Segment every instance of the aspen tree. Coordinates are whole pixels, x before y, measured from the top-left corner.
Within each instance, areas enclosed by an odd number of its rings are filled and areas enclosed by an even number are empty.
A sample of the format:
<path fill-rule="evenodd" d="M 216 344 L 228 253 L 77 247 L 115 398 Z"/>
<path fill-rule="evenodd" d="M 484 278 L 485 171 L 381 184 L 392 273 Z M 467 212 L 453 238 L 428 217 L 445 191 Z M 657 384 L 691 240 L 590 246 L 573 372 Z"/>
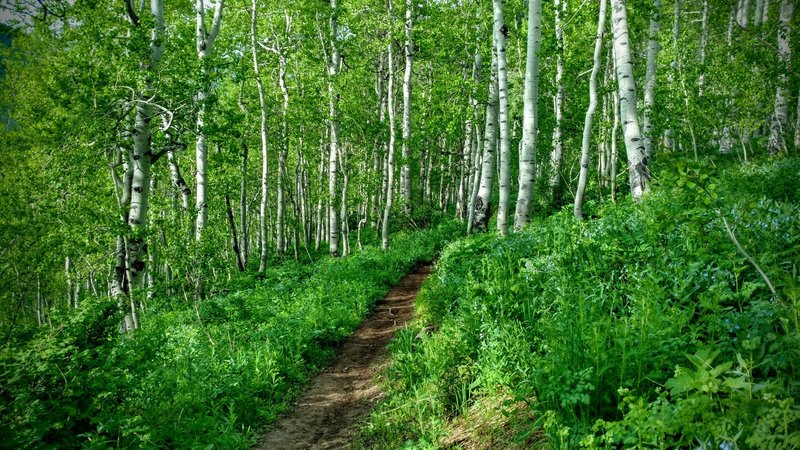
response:
<path fill-rule="evenodd" d="M 413 30 L 414 24 L 413 0 L 406 0 L 405 23 L 405 41 L 404 46 L 405 64 L 403 82 L 403 106 L 402 139 L 402 162 L 400 182 L 400 188 L 404 201 L 404 210 L 406 214 L 410 214 L 412 197 L 411 188 L 410 150 L 411 132 L 411 115 L 412 107 L 411 103 L 412 85 L 412 72 L 414 52 Z"/>
<path fill-rule="evenodd" d="M 338 107 L 339 97 L 338 89 L 335 85 L 341 61 L 341 55 L 338 40 L 338 0 L 331 0 L 330 31 L 330 55 L 328 61 L 329 127 L 330 131 L 330 141 L 328 181 L 328 223 L 329 253 L 334 256 L 339 256 L 339 222 L 336 208 L 337 188 L 337 162 L 339 151 L 339 134 L 340 128 Z"/>
<path fill-rule="evenodd" d="M 498 95 L 499 100 L 498 107 L 500 151 L 499 194 L 497 224 L 500 235 L 506 235 L 508 231 L 507 217 L 510 192 L 510 163 L 508 113 L 509 109 L 508 102 L 506 51 L 506 40 L 508 33 L 508 29 L 505 23 L 503 14 L 504 0 L 493 0 L 494 18 L 493 34 L 497 56 L 497 73 Z"/>
<path fill-rule="evenodd" d="M 564 48 L 565 44 L 564 39 L 563 26 L 561 22 L 561 14 L 566 12 L 567 0 L 554 0 L 555 9 L 554 13 L 557 59 L 555 80 L 556 94 L 554 100 L 555 126 L 553 132 L 552 144 L 553 146 L 550 158 L 550 174 L 549 185 L 552 197 L 555 197 L 561 178 L 561 170 L 563 154 L 563 147 L 561 125 L 563 117 L 564 89 L 563 81 L 564 67 Z"/>
<path fill-rule="evenodd" d="M 259 243 L 260 249 L 259 272 L 264 272 L 266 269 L 267 251 L 267 216 L 268 148 L 267 125 L 267 111 L 265 93 L 260 73 L 260 69 L 258 57 L 257 18 L 257 4 L 258 0 L 253 0 L 251 8 L 250 25 L 250 31 L 251 49 L 253 61 L 253 68 L 259 96 L 260 116 L 260 133 L 262 164 L 259 221 Z"/>
<path fill-rule="evenodd" d="M 207 59 L 211 52 L 220 29 L 224 4 L 224 0 L 219 0 L 214 11 L 211 28 L 207 30 L 205 22 L 205 0 L 196 0 L 195 8 L 196 20 L 196 27 L 195 31 L 197 56 L 200 64 L 201 88 L 196 94 L 196 99 L 198 106 L 196 121 L 196 212 L 195 237 L 198 242 L 202 240 L 202 233 L 207 221 L 207 209 L 208 197 L 207 192 L 208 182 L 207 177 L 208 147 L 205 128 L 205 113 L 207 105 L 208 93 L 210 83 L 206 67 Z"/>
<path fill-rule="evenodd" d="M 519 163 L 519 188 L 516 206 L 514 229 L 519 230 L 528 223 L 530 215 L 530 204 L 533 199 L 536 170 L 536 143 L 538 123 L 537 109 L 539 73 L 539 55 L 541 36 L 542 0 L 528 0 L 528 15 L 524 96 L 522 146 Z"/>
<path fill-rule="evenodd" d="M 646 190 L 650 176 L 648 166 L 649 162 L 643 145 L 637 110 L 637 99 L 635 83 L 633 75 L 633 62 L 630 47 L 626 7 L 624 0 L 612 0 L 612 25 L 614 40 L 615 58 L 620 105 L 620 110 L 629 169 L 629 176 L 631 193 L 634 200 L 639 200 Z"/>
<path fill-rule="evenodd" d="M 387 47 L 388 59 L 388 68 L 387 103 L 389 127 L 389 139 L 387 153 L 386 174 L 386 184 L 385 205 L 383 215 L 381 237 L 383 251 L 388 250 L 389 242 L 389 231 L 391 210 L 393 203 L 394 175 L 394 158 L 396 137 L 395 122 L 394 77 L 394 56 L 393 45 L 390 32 L 389 43 Z M 392 16 L 391 1 L 389 4 L 389 16 Z"/>
<path fill-rule="evenodd" d="M 597 76 L 600 68 L 603 38 L 605 30 L 606 10 L 606 0 L 600 0 L 597 33 L 596 33 L 594 53 L 594 60 L 589 83 L 589 94 L 590 102 L 585 117 L 583 133 L 579 180 L 574 205 L 574 215 L 578 220 L 582 220 L 582 209 L 590 162 L 590 149 L 592 125 L 598 102 L 597 93 Z"/>
<path fill-rule="evenodd" d="M 787 72 L 791 59 L 791 49 L 790 44 L 791 24 L 794 7 L 794 0 L 782 0 L 780 7 L 780 25 L 777 31 L 777 39 L 778 55 L 782 69 L 779 76 L 774 105 L 774 110 L 771 118 L 769 142 L 768 146 L 769 154 L 773 155 L 786 150 L 786 143 L 784 137 L 787 130 L 788 118 L 788 79 Z"/>
<path fill-rule="evenodd" d="M 491 198 L 495 167 L 495 153 L 497 146 L 496 134 L 497 122 L 496 107 L 498 100 L 496 69 L 497 65 L 497 53 L 493 48 L 492 55 L 491 72 L 489 83 L 489 94 L 486 109 L 486 122 L 485 126 L 480 186 L 474 202 L 474 213 L 473 230 L 486 231 L 491 213 Z"/>
<path fill-rule="evenodd" d="M 651 116 L 653 112 L 656 80 L 657 60 L 660 47 L 658 35 L 660 29 L 661 9 L 661 0 L 654 0 L 651 12 L 649 31 L 649 37 L 644 95 L 644 106 L 642 117 L 645 151 L 648 160 L 652 160 L 654 154 L 653 143 L 653 128 Z"/>

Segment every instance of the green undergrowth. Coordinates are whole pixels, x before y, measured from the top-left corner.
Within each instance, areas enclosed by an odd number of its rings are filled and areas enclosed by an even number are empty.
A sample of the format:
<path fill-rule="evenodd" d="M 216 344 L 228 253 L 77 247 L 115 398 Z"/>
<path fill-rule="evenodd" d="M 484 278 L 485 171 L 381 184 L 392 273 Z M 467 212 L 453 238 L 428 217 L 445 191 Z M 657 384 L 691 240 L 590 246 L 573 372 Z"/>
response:
<path fill-rule="evenodd" d="M 388 253 L 371 246 L 344 259 L 325 258 L 311 265 L 285 262 L 268 269 L 263 280 L 229 286 L 230 292 L 196 303 L 174 298 L 151 301 L 142 319 L 143 327 L 134 333 L 121 336 L 118 331 L 121 319 L 114 304 L 98 300 L 84 303 L 80 311 L 63 318 L 53 318 L 54 328 L 41 331 L 23 347 L 0 352 L 0 446 L 23 447 L 246 448 L 253 444 L 259 430 L 287 409 L 306 381 L 330 361 L 336 346 L 357 327 L 376 301 L 413 266 L 432 260 L 446 241 L 452 239 L 461 229 L 451 222 L 429 230 L 395 234 Z"/>
<path fill-rule="evenodd" d="M 800 273 L 800 161 L 786 158 L 722 167 L 676 160 L 662 161 L 653 190 L 642 203 L 588 204 L 592 218 L 578 223 L 567 209 L 502 239 L 492 233 L 462 239 L 447 246 L 418 299 L 418 320 L 391 343 L 393 363 L 385 373 L 386 400 L 362 427 L 354 448 L 612 448 L 800 448 Z M 774 287 L 774 295 L 755 264 Z M 734 238 L 752 260 L 737 249 Z"/>

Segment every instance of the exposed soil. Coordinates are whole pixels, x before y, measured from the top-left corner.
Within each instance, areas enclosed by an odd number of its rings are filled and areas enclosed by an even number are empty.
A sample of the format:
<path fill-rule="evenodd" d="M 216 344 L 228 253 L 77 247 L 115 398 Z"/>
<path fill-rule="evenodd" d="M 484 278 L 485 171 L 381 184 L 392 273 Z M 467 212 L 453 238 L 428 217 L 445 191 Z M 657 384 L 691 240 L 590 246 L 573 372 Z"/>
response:
<path fill-rule="evenodd" d="M 397 330 L 413 317 L 414 300 L 422 284 L 430 273 L 430 266 L 424 266 L 403 278 L 376 306 L 373 312 L 343 344 L 331 366 L 317 377 L 290 413 L 279 420 L 260 442 L 258 449 L 307 449 L 322 450 L 343 448 L 350 444 L 355 425 L 367 415 L 384 394 L 375 383 L 374 378 L 386 362 L 385 347 Z"/>

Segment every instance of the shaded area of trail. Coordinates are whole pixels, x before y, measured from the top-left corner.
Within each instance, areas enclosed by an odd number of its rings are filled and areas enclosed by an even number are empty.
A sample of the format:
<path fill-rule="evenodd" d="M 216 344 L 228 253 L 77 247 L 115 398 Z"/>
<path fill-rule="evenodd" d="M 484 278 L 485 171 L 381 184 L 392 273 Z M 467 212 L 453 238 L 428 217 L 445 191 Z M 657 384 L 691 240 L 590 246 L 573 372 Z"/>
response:
<path fill-rule="evenodd" d="M 386 345 L 398 329 L 413 317 L 414 300 L 422 284 L 430 272 L 430 266 L 425 266 L 406 276 L 377 304 L 374 311 L 342 345 L 331 367 L 316 377 L 311 386 L 288 415 L 280 419 L 264 437 L 257 448 L 264 449 L 313 449 L 318 450 L 343 448 L 350 442 L 354 425 L 368 413 L 383 394 L 374 381 L 374 377 L 385 361 L 384 354 Z"/>

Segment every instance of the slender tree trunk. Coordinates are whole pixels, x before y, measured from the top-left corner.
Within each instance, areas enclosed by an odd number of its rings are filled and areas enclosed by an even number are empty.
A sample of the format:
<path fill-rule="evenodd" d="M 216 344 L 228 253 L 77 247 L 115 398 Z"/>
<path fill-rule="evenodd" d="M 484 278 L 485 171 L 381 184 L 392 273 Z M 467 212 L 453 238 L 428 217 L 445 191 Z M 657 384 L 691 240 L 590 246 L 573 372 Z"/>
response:
<path fill-rule="evenodd" d="M 703 97 L 706 77 L 706 68 L 705 64 L 706 60 L 706 51 L 708 39 L 707 20 L 708 22 L 708 0 L 703 0 L 703 8 L 701 20 L 701 29 L 700 52 L 700 68 L 701 72 L 698 81 L 698 98 Z"/>
<path fill-rule="evenodd" d="M 279 62 L 279 85 L 283 96 L 283 100 L 281 112 L 281 146 L 279 150 L 279 172 L 277 188 L 277 211 L 276 222 L 277 232 L 276 247 L 278 255 L 282 255 L 284 251 L 285 241 L 284 217 L 285 215 L 285 185 L 287 178 L 286 162 L 288 153 L 289 141 L 288 121 L 287 119 L 289 104 L 289 95 L 286 83 L 286 58 L 282 51 L 278 56 Z M 290 22 L 287 15 L 287 27 Z"/>
<path fill-rule="evenodd" d="M 537 108 L 539 71 L 539 55 L 541 35 L 542 0 L 528 0 L 528 22 L 525 79 L 523 114 L 522 150 L 519 162 L 519 188 L 515 214 L 515 230 L 520 230 L 528 223 L 530 215 L 530 205 L 533 200 L 536 171 L 536 143 L 538 124 Z"/>
<path fill-rule="evenodd" d="M 198 110 L 196 120 L 196 211 L 195 238 L 199 243 L 202 239 L 202 232 L 206 225 L 207 219 L 207 187 L 208 183 L 207 176 L 208 148 L 205 127 L 205 115 L 210 84 L 206 67 L 206 61 L 212 49 L 220 28 L 224 4 L 224 0 L 218 0 L 214 13 L 210 30 L 205 29 L 205 5 L 204 0 L 196 0 L 196 50 L 200 66 L 201 86 L 195 97 L 198 105 Z"/>
<path fill-rule="evenodd" d="M 65 268 L 66 290 L 66 303 L 68 307 L 73 307 L 73 287 L 71 266 L 70 261 L 70 257 L 66 255 L 65 260 Z"/>
<path fill-rule="evenodd" d="M 243 263 L 246 268 L 247 264 L 249 253 L 249 245 L 247 221 L 248 212 L 246 195 L 247 193 L 247 163 L 249 151 L 247 145 L 243 141 L 242 146 L 242 155 L 240 171 L 240 196 L 239 200 L 240 220 L 240 225 L 241 237 L 239 245 L 241 250 Z"/>
<path fill-rule="evenodd" d="M 389 240 L 390 215 L 393 202 L 394 172 L 394 159 L 396 135 L 395 126 L 394 83 L 394 65 L 393 44 L 390 37 L 390 41 L 388 45 L 388 84 L 387 88 L 388 104 L 389 128 L 389 137 L 386 169 L 387 171 L 386 195 L 385 206 L 383 214 L 382 227 L 382 248 L 384 251 L 388 250 Z M 392 16 L 391 2 L 389 8 L 389 16 Z"/>
<path fill-rule="evenodd" d="M 556 91 L 554 108 L 556 121 L 553 133 L 553 146 L 550 158 L 550 174 L 549 185 L 552 197 L 555 199 L 561 180 L 561 172 L 563 149 L 561 123 L 563 118 L 564 86 L 562 81 L 564 72 L 564 40 L 563 27 L 561 21 L 561 14 L 566 12 L 566 0 L 563 1 L 563 6 L 560 6 L 562 0 L 555 0 L 555 25 L 557 61 L 555 83 Z"/>
<path fill-rule="evenodd" d="M 257 4 L 258 0 L 253 0 L 251 8 L 250 25 L 250 31 L 251 49 L 253 61 L 253 68 L 257 86 L 259 98 L 260 114 L 260 132 L 262 165 L 259 219 L 259 239 L 260 249 L 259 272 L 264 272 L 266 269 L 267 255 L 267 227 L 268 161 L 267 118 L 266 96 L 261 77 L 258 56 L 257 15 Z"/>
<path fill-rule="evenodd" d="M 510 144 L 508 120 L 509 109 L 508 98 L 506 56 L 506 39 L 508 32 L 503 16 L 504 0 L 493 0 L 494 12 L 494 38 L 497 55 L 497 75 L 499 106 L 498 114 L 499 118 L 500 153 L 499 188 L 499 197 L 497 223 L 500 235 L 506 235 L 508 231 L 507 215 L 510 192 L 510 153 L 509 148 Z"/>
<path fill-rule="evenodd" d="M 582 213 L 582 209 L 590 162 L 590 149 L 593 119 L 596 111 L 598 101 L 597 92 L 597 77 L 600 67 L 603 37 L 605 32 L 606 8 L 606 0 L 600 0 L 598 24 L 594 52 L 594 60 L 589 83 L 589 106 L 585 115 L 585 119 L 583 133 L 581 158 L 579 179 L 574 206 L 574 215 L 579 221 L 583 218 Z"/>
<path fill-rule="evenodd" d="M 649 162 L 642 140 L 642 136 L 638 118 L 636 89 L 633 74 L 633 62 L 631 54 L 625 0 L 612 0 L 612 19 L 617 77 L 624 137 L 629 168 L 629 176 L 631 193 L 634 200 L 639 200 L 646 190 L 650 177 L 648 166 Z"/>
<path fill-rule="evenodd" d="M 791 56 L 790 38 L 791 34 L 791 24 L 794 7 L 794 0 L 782 0 L 780 8 L 780 25 L 777 32 L 777 42 L 779 61 L 784 68 L 780 72 L 771 122 L 768 148 L 771 155 L 787 151 L 785 137 L 787 131 L 788 117 L 788 77 L 787 72 L 790 66 Z"/>
<path fill-rule="evenodd" d="M 800 90 L 798 90 L 797 101 L 797 108 L 795 128 L 794 141 L 794 146 L 796 151 L 800 149 Z"/>
<path fill-rule="evenodd" d="M 617 146 L 617 138 L 620 121 L 619 94 L 617 90 L 612 91 L 613 124 L 611 133 L 610 180 L 610 185 L 612 201 L 616 201 L 617 184 L 616 180 L 617 172 L 618 155 Z"/>
<path fill-rule="evenodd" d="M 339 94 L 335 85 L 339 69 L 341 57 L 338 41 L 338 0 L 331 0 L 330 33 L 330 40 L 331 54 L 328 63 L 329 118 L 330 136 L 329 168 L 328 179 L 328 201 L 329 253 L 334 256 L 339 256 L 339 225 L 336 208 L 337 188 L 337 161 L 339 150 L 339 121 L 338 106 Z"/>
<path fill-rule="evenodd" d="M 405 214 L 409 215 L 411 211 L 412 200 L 411 183 L 410 154 L 411 128 L 411 116 L 412 72 L 414 48 L 413 35 L 414 17 L 413 8 L 414 0 L 406 0 L 405 25 L 405 43 L 404 47 L 405 61 L 405 66 L 403 82 L 403 101 L 402 158 L 401 178 L 400 182 L 401 191 L 404 201 L 404 210 Z"/>
<path fill-rule="evenodd" d="M 498 102 L 497 71 L 497 60 L 496 51 L 493 50 L 492 55 L 491 74 L 489 84 L 489 94 L 486 109 L 486 122 L 484 134 L 482 165 L 479 190 L 474 203 L 474 214 L 473 231 L 486 231 L 491 213 L 491 198 L 495 165 L 495 151 L 497 146 L 496 133 L 497 124 L 496 107 Z"/>
<path fill-rule="evenodd" d="M 653 112 L 656 80 L 657 61 L 660 44 L 658 38 L 658 34 L 660 29 L 661 11 L 661 0 L 654 0 L 651 12 L 649 31 L 649 39 L 645 80 L 644 99 L 644 108 L 642 116 L 642 120 L 644 137 L 645 153 L 648 161 L 652 160 L 654 153 L 654 149 L 653 128 L 651 116 Z"/>
<path fill-rule="evenodd" d="M 228 219 L 231 236 L 231 242 L 233 251 L 235 255 L 239 271 L 244 272 L 245 270 L 245 264 L 239 246 L 239 239 L 237 233 L 236 224 L 231 203 L 230 196 L 226 194 L 225 197 L 227 217 Z"/>
<path fill-rule="evenodd" d="M 473 142 L 472 146 L 474 150 L 471 162 L 469 198 L 467 200 L 468 209 L 467 220 L 467 234 L 471 235 L 474 218 L 475 205 L 480 179 L 480 161 L 483 151 L 483 142 L 481 138 L 480 125 L 480 112 L 476 92 L 470 96 L 474 127 Z M 473 82 L 476 90 L 479 85 L 480 87 L 481 77 L 482 57 L 480 53 L 480 49 L 478 46 L 475 50 L 473 66 Z"/>

